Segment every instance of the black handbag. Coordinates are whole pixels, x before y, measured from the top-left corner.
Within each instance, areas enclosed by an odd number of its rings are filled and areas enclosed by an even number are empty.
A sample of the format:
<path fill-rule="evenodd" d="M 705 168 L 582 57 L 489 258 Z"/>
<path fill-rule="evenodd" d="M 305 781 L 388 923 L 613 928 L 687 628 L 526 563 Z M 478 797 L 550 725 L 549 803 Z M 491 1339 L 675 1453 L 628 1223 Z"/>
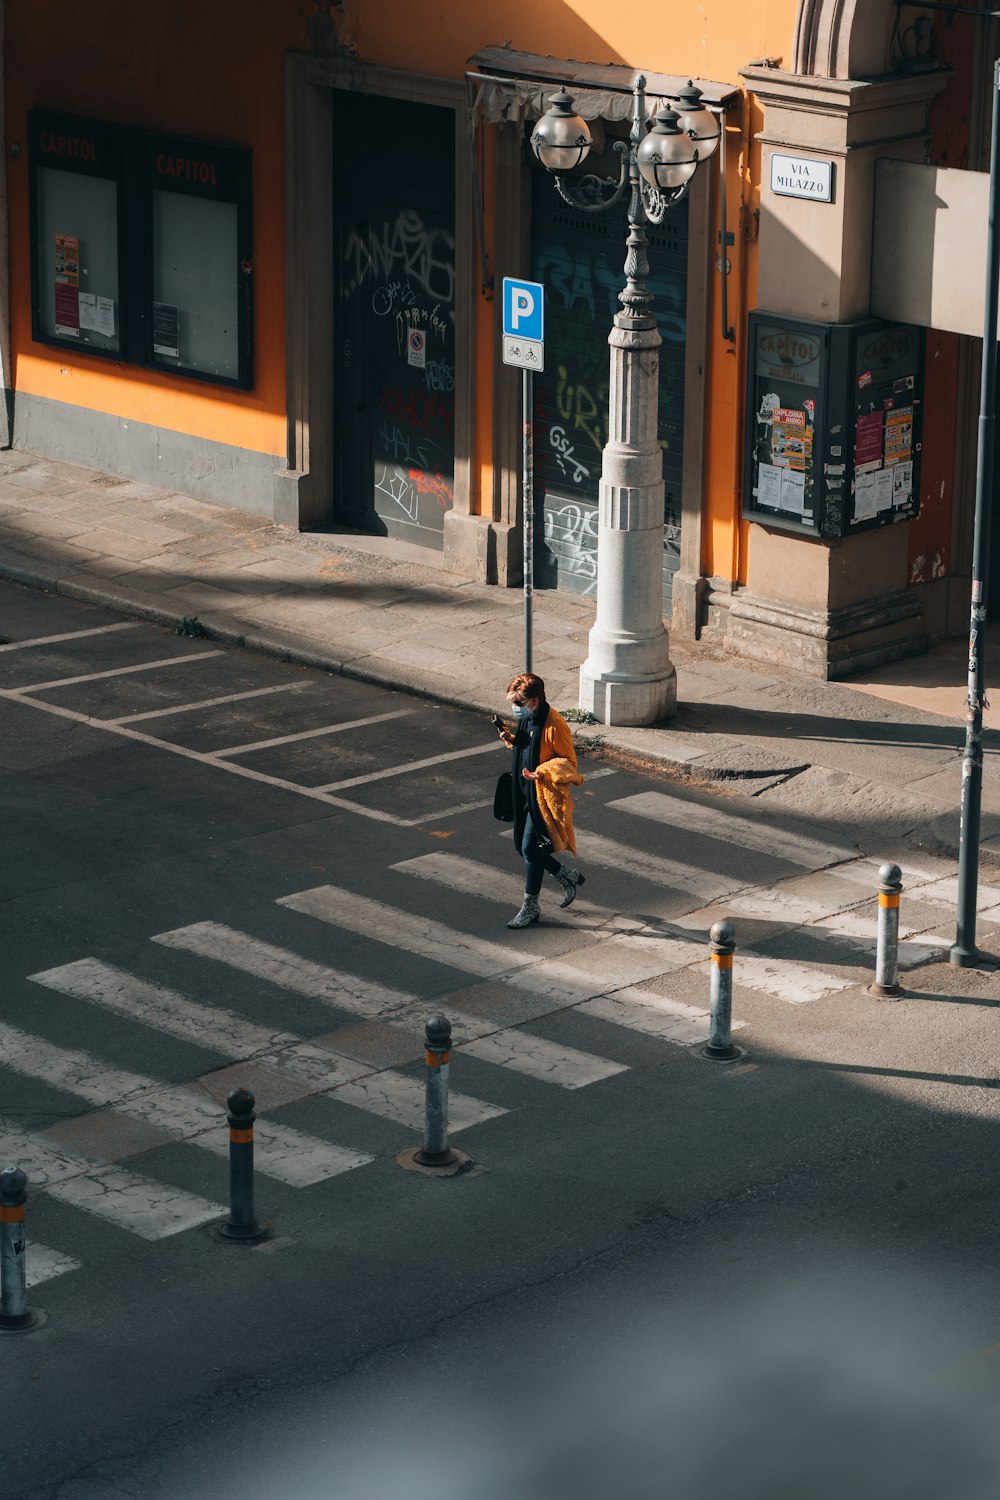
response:
<path fill-rule="evenodd" d="M 494 816 L 498 821 L 513 822 L 514 816 L 512 772 L 506 771 L 498 776 L 494 800 Z"/>

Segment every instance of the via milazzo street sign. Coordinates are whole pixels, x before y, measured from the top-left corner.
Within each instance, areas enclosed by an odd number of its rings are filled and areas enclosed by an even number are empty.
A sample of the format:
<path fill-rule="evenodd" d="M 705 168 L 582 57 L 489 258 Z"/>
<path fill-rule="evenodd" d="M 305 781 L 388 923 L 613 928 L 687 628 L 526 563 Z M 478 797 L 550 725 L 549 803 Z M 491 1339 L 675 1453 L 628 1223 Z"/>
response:
<path fill-rule="evenodd" d="M 539 372 L 544 369 L 544 290 L 541 284 L 505 277 L 503 281 L 502 311 L 503 325 L 503 362 L 508 365 Z"/>
<path fill-rule="evenodd" d="M 771 189 L 774 194 L 810 199 L 821 202 L 830 202 L 832 198 L 833 162 L 809 158 L 773 153 L 771 159 Z"/>

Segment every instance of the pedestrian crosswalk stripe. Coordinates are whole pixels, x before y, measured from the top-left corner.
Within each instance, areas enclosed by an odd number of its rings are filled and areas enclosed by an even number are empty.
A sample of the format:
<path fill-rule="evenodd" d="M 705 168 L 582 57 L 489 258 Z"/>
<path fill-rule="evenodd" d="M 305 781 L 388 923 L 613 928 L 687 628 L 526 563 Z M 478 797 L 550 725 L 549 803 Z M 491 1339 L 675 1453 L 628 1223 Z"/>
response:
<path fill-rule="evenodd" d="M 434 851 L 428 854 L 395 863 L 391 869 L 483 899 L 508 904 L 513 911 L 520 905 L 523 893 L 523 877 L 459 855 Z M 638 933 L 647 925 L 639 920 L 596 904 L 579 894 L 564 919 L 589 931 L 602 930 Z M 558 900 L 563 896 L 562 887 L 551 883 L 551 877 L 547 887 Z M 580 918 L 590 919 L 582 924 Z"/>
<path fill-rule="evenodd" d="M 334 1098 L 362 1110 L 418 1130 L 424 1126 L 426 1086 L 424 1080 L 385 1070 L 339 1088 Z M 448 1129 L 450 1135 L 507 1113 L 506 1109 L 450 1089 Z"/>
<path fill-rule="evenodd" d="M 547 997 L 553 1009 L 569 1007 L 600 994 L 682 966 L 705 954 L 697 945 L 675 940 L 672 934 L 622 933 L 606 938 L 567 959 L 540 959 L 536 953 L 466 936 L 433 919 L 420 917 L 340 888 L 325 886 L 278 899 L 280 904 L 331 924 L 495 982 Z M 612 971 L 603 974 L 602 962 Z"/>
<path fill-rule="evenodd" d="M 778 999 L 794 1004 L 809 1003 L 832 993 L 855 987 L 860 982 L 856 979 L 848 979 L 792 961 L 757 955 L 748 949 L 737 953 L 732 972 L 734 984 L 765 992 Z"/>
<path fill-rule="evenodd" d="M 29 1191 L 38 1190 L 148 1240 L 157 1240 L 224 1216 L 222 1205 L 142 1176 L 118 1165 L 100 1166 L 89 1158 L 77 1155 L 35 1133 L 26 1132 L 0 1116 L 0 1157 L 19 1166 L 28 1177 Z"/>
<path fill-rule="evenodd" d="M 87 1052 L 64 1048 L 0 1022 L 0 1064 L 10 1070 L 35 1079 L 80 1098 L 96 1108 L 108 1108 L 127 1117 L 141 1120 L 173 1138 L 227 1157 L 229 1146 L 222 1109 L 193 1088 L 171 1086 L 140 1074 L 105 1068 L 99 1059 Z M 311 1185 L 371 1161 L 372 1157 L 328 1143 L 262 1117 L 255 1129 L 255 1168 L 264 1174 L 298 1188 Z"/>
<path fill-rule="evenodd" d="M 583 829 L 579 836 L 581 864 L 594 864 L 631 876 L 636 876 L 661 886 L 691 894 L 704 902 L 714 901 L 742 888 L 746 882 L 738 876 L 730 876 L 672 859 L 650 854 L 618 841 Z"/>
<path fill-rule="evenodd" d="M 301 1080 L 307 1093 L 329 1093 L 338 1100 L 419 1129 L 423 1121 L 423 1084 L 402 1074 L 387 1080 L 383 1072 L 378 1090 L 354 1087 L 378 1070 L 325 1046 L 304 1041 L 292 1033 L 259 1027 L 224 1009 L 200 1005 L 175 992 L 89 957 L 30 977 L 52 989 L 98 1005 L 169 1034 L 215 1049 L 227 1057 L 265 1067 Z M 504 1112 L 465 1096 L 451 1095 L 466 1126 Z M 244 948 L 254 942 L 249 937 L 223 928 L 224 946 L 220 953 L 199 947 L 203 955 L 233 964 L 231 936 L 245 938 Z M 281 983 L 277 962 L 285 950 L 269 948 L 266 978 Z M 302 982 L 301 959 L 288 952 L 289 970 Z M 179 946 L 190 929 L 179 929 L 177 934 L 162 934 L 161 939 L 180 937 Z M 248 972 L 259 972 L 250 964 Z M 337 1008 L 349 1008 L 340 1001 Z"/>
<path fill-rule="evenodd" d="M 297 1076 L 314 1091 L 326 1091 L 372 1071 L 371 1067 L 326 1047 L 307 1042 L 292 1033 L 256 1025 L 224 1007 L 203 1005 L 163 986 L 92 958 L 85 958 L 29 976 L 32 982 L 109 1010 L 128 1019 L 240 1061 L 252 1061 Z"/>
<path fill-rule="evenodd" d="M 26 1284 L 28 1288 L 33 1288 L 59 1276 L 80 1268 L 80 1262 L 68 1255 L 39 1243 L 28 1237 L 25 1254 L 26 1262 Z"/>
<path fill-rule="evenodd" d="M 844 940 L 852 947 L 874 958 L 877 951 L 877 930 L 875 913 L 859 913 L 845 912 L 810 924 L 813 929 Z M 928 934 L 914 934 L 904 929 L 905 936 L 901 935 L 897 945 L 897 968 L 910 969 L 930 962 L 950 948 L 950 938 Z"/>
<path fill-rule="evenodd" d="M 745 847 L 811 870 L 857 858 L 857 850 L 827 843 L 765 824 L 760 819 L 741 814 L 729 808 L 723 811 L 649 790 L 611 801 L 607 807 L 659 823 L 671 824 L 684 833 L 694 832 L 724 842 L 728 845 Z"/>
<path fill-rule="evenodd" d="M 152 940 L 156 943 L 220 962 L 334 1007 L 371 1018 L 380 1018 L 411 1001 L 412 996 L 399 990 L 334 969 L 216 922 L 204 921 L 155 935 Z"/>
<path fill-rule="evenodd" d="M 682 1046 L 708 1042 L 709 1012 L 650 992 L 628 987 L 609 995 L 598 997 L 581 1005 L 579 1009 L 581 1013 Z M 732 1030 L 742 1029 L 746 1022 L 732 1022 Z"/>
<path fill-rule="evenodd" d="M 903 871 L 904 900 L 913 899 L 950 906 L 958 903 L 958 877 L 935 878 L 920 885 L 910 886 L 910 871 Z M 977 887 L 977 912 L 982 915 L 993 914 L 993 920 L 998 914 L 995 909 L 1000 907 L 1000 887 L 979 883 Z"/>
<path fill-rule="evenodd" d="M 365 980 L 304 961 L 294 952 L 269 945 L 218 924 L 204 923 L 156 936 L 155 941 L 212 958 L 343 1010 L 405 1028 L 415 1037 L 418 1050 L 422 1041 L 422 1028 L 431 1008 L 414 995 L 375 986 L 371 995 L 364 990 Z M 450 1010 L 453 1026 L 466 1032 L 455 1045 L 497 1065 L 572 1089 L 620 1071 L 620 1065 L 519 1032 L 517 1041 L 503 1047 L 485 1038 L 499 1029 L 497 1024 Z M 287 1065 L 285 1044 L 298 1039 L 279 1033 L 283 1038 L 269 1058 L 256 1057 L 286 1071 L 296 1072 L 296 1054 L 291 1049 Z M 347 1099 L 340 1082 L 330 1081 L 324 1087 L 336 1087 L 338 1100 Z M 375 1071 L 355 1066 L 355 1077 Z"/>

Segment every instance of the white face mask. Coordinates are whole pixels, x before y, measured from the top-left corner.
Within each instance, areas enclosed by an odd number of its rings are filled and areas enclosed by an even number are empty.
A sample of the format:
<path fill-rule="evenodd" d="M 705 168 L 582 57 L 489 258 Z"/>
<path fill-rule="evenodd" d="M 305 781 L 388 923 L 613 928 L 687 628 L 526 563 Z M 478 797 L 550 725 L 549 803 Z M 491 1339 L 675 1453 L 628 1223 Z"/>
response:
<path fill-rule="evenodd" d="M 525 704 L 516 704 L 512 705 L 513 714 L 518 719 L 524 719 L 530 716 L 532 710 Z"/>

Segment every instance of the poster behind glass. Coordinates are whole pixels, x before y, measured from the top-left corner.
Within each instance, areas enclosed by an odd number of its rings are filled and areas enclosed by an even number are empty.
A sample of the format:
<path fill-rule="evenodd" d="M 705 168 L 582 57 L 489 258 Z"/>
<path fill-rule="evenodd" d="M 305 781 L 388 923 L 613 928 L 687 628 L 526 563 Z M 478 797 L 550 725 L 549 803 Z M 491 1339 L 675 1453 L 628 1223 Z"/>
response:
<path fill-rule="evenodd" d="M 757 322 L 754 327 L 752 404 L 750 410 L 751 500 L 746 510 L 763 519 L 769 516 L 784 525 L 815 529 L 820 498 L 817 483 L 817 410 L 822 414 L 823 392 L 824 341 L 818 329 L 798 329 L 790 323 Z"/>
<path fill-rule="evenodd" d="M 35 173 L 37 227 L 35 276 L 37 332 L 46 339 L 106 354 L 121 352 L 118 238 L 118 187 L 117 180 L 41 166 Z"/>

